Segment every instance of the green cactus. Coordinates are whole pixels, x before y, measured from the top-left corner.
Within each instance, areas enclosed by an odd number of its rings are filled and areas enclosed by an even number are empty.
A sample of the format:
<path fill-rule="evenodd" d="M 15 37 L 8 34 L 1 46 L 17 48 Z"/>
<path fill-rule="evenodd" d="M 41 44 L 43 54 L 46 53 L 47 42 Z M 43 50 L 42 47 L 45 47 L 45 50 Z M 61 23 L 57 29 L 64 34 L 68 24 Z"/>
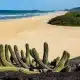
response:
<path fill-rule="evenodd" d="M 35 67 L 39 66 L 37 62 L 36 63 L 35 59 L 32 59 L 31 64 L 31 65 Z M 29 50 L 30 52 L 30 54 L 33 58 L 34 56 L 31 49 Z M 38 56 L 40 55 L 38 54 L 37 54 Z"/>
<path fill-rule="evenodd" d="M 36 62 L 33 58 L 32 60 L 32 64 L 35 66 L 36 66 Z"/>
<path fill-rule="evenodd" d="M 35 48 L 31 49 L 29 49 L 29 45 L 27 44 L 25 45 L 26 49 L 26 56 L 25 58 L 23 50 L 20 51 L 20 54 L 19 53 L 17 45 L 14 45 L 14 52 L 11 47 L 11 46 L 6 44 L 5 47 L 5 49 L 4 49 L 2 44 L 0 44 L 0 72 L 10 71 L 15 72 L 19 72 L 27 74 L 39 74 L 41 72 L 45 72 L 49 71 L 56 72 L 71 72 L 71 68 L 68 64 L 70 55 L 67 51 L 64 51 L 62 56 L 60 60 L 60 57 L 58 57 L 55 59 L 50 63 L 49 64 L 48 57 L 48 50 L 49 52 L 48 47 L 48 45 L 45 41 L 44 46 L 44 52 L 43 59 L 42 61 L 39 57 L 39 55 Z M 33 58 L 31 61 L 30 56 L 30 54 Z M 9 55 L 8 50 L 9 50 L 11 55 Z M 37 72 L 34 71 L 36 70 Z M 21 54 L 21 56 L 19 55 Z"/>
<path fill-rule="evenodd" d="M 68 65 L 62 69 L 61 72 L 71 72 L 71 66 Z"/>
<path fill-rule="evenodd" d="M 60 58 L 61 57 L 57 57 L 57 58 L 52 61 L 51 60 L 51 65 L 55 66 L 53 67 L 57 66 L 58 62 L 59 64 Z"/>
<path fill-rule="evenodd" d="M 29 71 L 28 69 L 22 68 L 18 68 L 19 72 L 21 72 L 27 74 L 39 74 L 41 73 L 37 71 L 33 72 L 35 71 Z"/>
<path fill-rule="evenodd" d="M 10 56 L 8 52 L 8 45 L 6 43 L 5 48 L 5 56 L 7 61 L 10 62 L 11 62 L 10 57 L 8 56 Z"/>
<path fill-rule="evenodd" d="M 14 61 L 17 65 L 21 66 L 13 50 L 12 51 L 11 45 L 8 45 L 8 48 L 11 54 L 11 56 L 14 60 Z"/>
<path fill-rule="evenodd" d="M 25 45 L 26 49 L 26 63 L 29 67 L 31 63 L 30 56 L 29 45 L 30 44 L 27 44 Z"/>
<path fill-rule="evenodd" d="M 37 64 L 38 64 L 34 58 L 34 56 L 31 49 L 28 51 L 30 51 L 30 55 L 33 57 L 32 62 L 32 64 L 31 65 L 35 67 L 37 67 L 36 63 Z M 38 56 L 40 55 L 38 54 L 37 54 Z"/>
<path fill-rule="evenodd" d="M 13 65 L 6 60 L 4 51 L 3 46 L 4 45 L 0 44 L 0 56 L 1 62 L 3 66 L 9 66 L 13 67 Z"/>
<path fill-rule="evenodd" d="M 44 64 L 48 64 L 48 51 L 49 51 L 47 42 L 44 42 L 44 50 L 43 61 Z"/>
<path fill-rule="evenodd" d="M 41 61 L 37 52 L 35 48 L 32 49 L 32 55 L 34 56 L 32 56 L 39 65 L 43 68 L 45 68 L 49 70 L 53 70 Z"/>
<path fill-rule="evenodd" d="M 66 61 L 68 60 L 70 56 L 68 52 L 64 51 L 63 54 L 63 55 L 58 64 L 53 70 L 53 72 L 60 72 L 65 66 Z M 67 66 L 67 65 L 66 64 L 66 66 Z"/>
<path fill-rule="evenodd" d="M 10 59 L 12 64 L 14 64 L 14 60 L 11 54 Z"/>
<path fill-rule="evenodd" d="M 1 60 L 0 62 L 0 66 L 3 66 Z"/>
<path fill-rule="evenodd" d="M 31 56 L 34 57 L 33 52 L 32 54 L 32 49 L 29 50 Z"/>
<path fill-rule="evenodd" d="M 23 50 L 21 50 L 21 58 L 24 63 L 26 62 L 26 58 L 25 58 Z"/>
<path fill-rule="evenodd" d="M 37 72 L 29 71 L 28 69 L 16 67 L 0 67 L 0 72 L 9 72 L 7 71 L 16 72 L 20 72 L 26 74 L 39 74 L 39 72 Z"/>
<path fill-rule="evenodd" d="M 61 62 L 68 64 L 66 62 L 69 60 L 70 56 L 70 55 L 66 50 L 65 52 L 64 50 L 63 55 L 60 61 Z"/>
<path fill-rule="evenodd" d="M 17 45 L 14 45 L 14 51 L 16 56 L 22 67 L 29 69 L 29 67 L 22 61 L 20 56 L 19 53 Z"/>

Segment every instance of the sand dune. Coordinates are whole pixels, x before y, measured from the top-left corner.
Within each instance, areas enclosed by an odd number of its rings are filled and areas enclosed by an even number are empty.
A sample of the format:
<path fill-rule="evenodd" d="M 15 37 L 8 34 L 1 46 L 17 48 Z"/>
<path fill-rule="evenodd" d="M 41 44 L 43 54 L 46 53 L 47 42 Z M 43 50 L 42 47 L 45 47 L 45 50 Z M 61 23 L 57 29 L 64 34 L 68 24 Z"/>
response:
<path fill-rule="evenodd" d="M 67 12 L 61 11 L 58 12 L 52 13 L 47 15 L 41 16 L 36 16 L 31 18 L 27 18 L 12 20 L 0 21 L 0 43 L 7 44 L 5 43 L 9 44 L 14 45 L 12 44 L 17 44 L 19 47 L 19 49 L 24 49 L 25 46 L 24 45 L 25 43 L 29 43 L 30 44 L 30 48 L 31 48 L 35 47 L 39 52 L 40 53 L 40 57 L 42 57 L 43 53 L 43 44 L 44 42 L 48 42 L 49 46 L 49 59 L 52 60 L 56 57 L 59 56 L 61 56 L 63 51 L 66 50 L 71 53 L 71 57 L 80 56 L 80 28 L 78 27 L 61 26 L 51 25 L 47 24 L 48 20 L 49 20 L 54 17 L 65 14 Z"/>

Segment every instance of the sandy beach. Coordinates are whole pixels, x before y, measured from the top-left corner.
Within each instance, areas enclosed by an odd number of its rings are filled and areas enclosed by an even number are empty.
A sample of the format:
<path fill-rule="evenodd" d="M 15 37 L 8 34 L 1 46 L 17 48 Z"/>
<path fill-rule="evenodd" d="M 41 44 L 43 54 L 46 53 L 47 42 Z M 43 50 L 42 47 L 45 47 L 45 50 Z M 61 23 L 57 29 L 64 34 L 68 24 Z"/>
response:
<path fill-rule="evenodd" d="M 71 58 L 72 57 L 80 56 L 80 27 L 61 26 L 51 25 L 47 24 L 48 21 L 52 18 L 57 16 L 62 15 L 66 13 L 65 11 L 60 11 L 53 13 L 44 15 L 42 16 L 37 16 L 29 18 L 18 19 L 10 20 L 0 21 L 0 43 L 3 44 L 10 44 L 12 45 L 17 44 L 19 48 L 19 49 L 23 49 L 25 52 L 25 43 L 29 43 L 31 49 L 32 48 L 36 48 L 40 55 L 41 58 L 43 54 L 43 44 L 44 42 L 48 42 L 49 46 L 49 60 L 53 60 L 55 57 L 60 56 L 61 56 L 63 51 L 65 50 L 69 52 L 71 54 Z"/>

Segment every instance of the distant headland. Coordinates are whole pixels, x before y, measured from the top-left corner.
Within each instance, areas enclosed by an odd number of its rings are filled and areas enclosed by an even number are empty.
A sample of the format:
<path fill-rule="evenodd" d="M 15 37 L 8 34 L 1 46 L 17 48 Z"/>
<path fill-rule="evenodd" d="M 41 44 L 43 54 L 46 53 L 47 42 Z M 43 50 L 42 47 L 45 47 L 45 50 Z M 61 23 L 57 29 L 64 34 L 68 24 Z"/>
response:
<path fill-rule="evenodd" d="M 58 16 L 54 18 L 53 18 L 50 20 L 49 20 L 48 24 L 55 25 L 69 26 L 78 26 L 79 28 L 80 24 L 80 7 L 76 7 L 78 8 L 73 8 L 69 10 L 68 11 L 65 15 Z"/>

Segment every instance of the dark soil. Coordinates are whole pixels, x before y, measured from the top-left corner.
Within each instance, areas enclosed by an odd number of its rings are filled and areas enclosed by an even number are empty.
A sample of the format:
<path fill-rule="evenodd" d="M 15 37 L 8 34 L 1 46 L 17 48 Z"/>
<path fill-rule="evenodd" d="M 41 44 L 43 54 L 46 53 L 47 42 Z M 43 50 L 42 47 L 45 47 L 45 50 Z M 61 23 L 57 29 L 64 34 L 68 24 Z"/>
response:
<path fill-rule="evenodd" d="M 16 72 L 1 72 L 0 75 L 0 80 L 80 80 L 80 72 L 66 72 L 60 73 L 62 72 L 58 73 L 55 73 L 51 72 L 38 74 L 32 75 L 26 75 L 19 72 L 15 73 Z"/>

